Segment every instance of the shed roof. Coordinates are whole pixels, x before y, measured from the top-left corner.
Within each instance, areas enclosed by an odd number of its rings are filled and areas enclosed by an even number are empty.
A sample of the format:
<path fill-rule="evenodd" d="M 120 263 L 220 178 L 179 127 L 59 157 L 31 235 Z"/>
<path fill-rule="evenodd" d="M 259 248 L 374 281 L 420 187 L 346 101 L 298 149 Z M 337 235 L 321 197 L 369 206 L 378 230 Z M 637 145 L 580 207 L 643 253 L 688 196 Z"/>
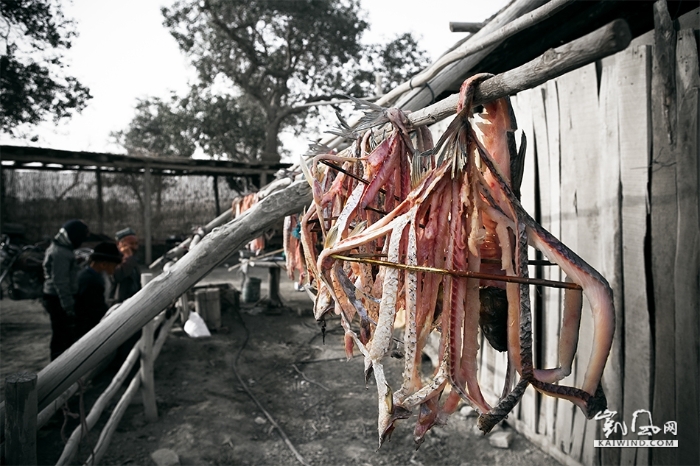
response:
<path fill-rule="evenodd" d="M 173 175 L 231 175 L 238 176 L 266 174 L 271 175 L 282 169 L 292 166 L 286 163 L 264 164 L 257 164 L 226 160 L 195 159 L 180 157 L 158 157 L 122 155 L 118 154 L 59 150 L 47 148 L 22 146 L 0 145 L 0 157 L 3 169 L 64 170 L 82 170 L 93 171 L 97 169 L 108 172 L 141 172 L 148 166 L 154 174 Z"/>

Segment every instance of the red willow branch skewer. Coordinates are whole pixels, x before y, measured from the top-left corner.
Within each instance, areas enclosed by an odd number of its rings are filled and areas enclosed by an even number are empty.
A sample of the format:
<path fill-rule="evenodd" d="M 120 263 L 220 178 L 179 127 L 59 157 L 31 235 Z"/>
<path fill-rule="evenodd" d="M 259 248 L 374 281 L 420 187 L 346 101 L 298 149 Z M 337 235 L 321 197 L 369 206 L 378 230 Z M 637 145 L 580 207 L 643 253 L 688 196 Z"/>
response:
<path fill-rule="evenodd" d="M 349 172 L 341 167 L 330 162 L 325 160 L 320 160 L 319 162 L 348 176 L 355 180 L 364 184 L 369 185 L 369 181 L 362 178 Z M 382 213 L 386 215 L 387 213 L 375 209 L 371 209 L 368 207 L 366 208 L 370 210 L 374 210 L 377 212 Z M 379 192 L 380 192 L 386 195 L 387 193 L 383 188 L 379 188 Z M 398 201 L 402 200 L 397 196 L 393 197 Z"/>
<path fill-rule="evenodd" d="M 353 262 L 357 262 L 389 267 L 416 272 L 421 272 L 436 273 L 444 275 L 449 275 L 466 278 L 476 278 L 515 283 L 544 286 L 567 289 L 582 290 L 580 286 L 574 283 L 568 282 L 562 282 L 544 279 L 532 278 L 527 278 L 516 276 L 507 276 L 476 272 L 467 271 L 449 270 L 431 267 L 409 265 L 373 259 L 359 258 L 350 256 L 334 255 L 329 256 L 335 259 Z"/>
<path fill-rule="evenodd" d="M 368 258 L 372 259 L 373 258 L 386 257 L 387 254 L 376 253 L 376 254 L 367 253 L 365 254 L 352 254 L 345 257 L 357 258 L 361 258 L 363 259 Z M 528 261 L 528 265 L 535 266 L 554 266 L 557 264 L 544 260 L 532 259 Z M 481 263 L 500 264 L 501 260 L 497 259 L 482 258 Z"/>

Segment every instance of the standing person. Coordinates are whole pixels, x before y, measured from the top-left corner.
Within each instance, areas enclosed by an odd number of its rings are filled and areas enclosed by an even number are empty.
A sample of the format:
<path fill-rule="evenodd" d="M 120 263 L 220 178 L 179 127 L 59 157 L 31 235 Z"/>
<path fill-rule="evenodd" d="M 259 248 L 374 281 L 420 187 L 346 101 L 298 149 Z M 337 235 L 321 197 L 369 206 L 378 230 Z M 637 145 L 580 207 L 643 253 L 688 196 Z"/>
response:
<path fill-rule="evenodd" d="M 117 242 L 117 247 L 122 255 L 122 261 L 116 268 L 112 280 L 110 294 L 111 304 L 115 304 L 120 303 L 128 299 L 138 292 L 141 288 L 139 267 L 136 255 L 139 247 L 139 242 L 135 232 L 128 227 L 115 233 L 115 238 Z M 141 331 L 137 331 L 118 348 L 115 358 L 113 362 L 113 366 L 120 367 L 122 362 L 125 360 L 131 350 L 141 337 Z"/>
<path fill-rule="evenodd" d="M 95 247 L 88 260 L 88 266 L 81 270 L 78 276 L 78 289 L 75 299 L 76 329 L 75 342 L 99 323 L 108 310 L 108 306 L 105 297 L 105 280 L 103 274 L 113 275 L 117 266 L 122 262 L 122 255 L 114 243 L 102 242 Z"/>
<path fill-rule="evenodd" d="M 50 314 L 52 329 L 52 336 L 50 344 L 50 351 L 51 361 L 56 358 L 74 342 L 75 305 L 74 296 L 77 292 L 78 283 L 77 278 L 79 268 L 75 259 L 74 252 L 87 238 L 89 234 L 89 227 L 80 220 L 70 220 L 63 225 L 46 251 L 43 263 L 44 274 L 43 297 L 43 303 L 45 310 Z"/>
<path fill-rule="evenodd" d="M 117 242 L 117 246 L 123 257 L 121 264 L 118 265 L 114 273 L 111 293 L 111 297 L 114 303 L 119 303 L 126 300 L 135 294 L 140 290 L 140 272 L 136 253 L 139 247 L 139 242 L 135 232 L 129 227 L 117 232 L 115 238 Z"/>

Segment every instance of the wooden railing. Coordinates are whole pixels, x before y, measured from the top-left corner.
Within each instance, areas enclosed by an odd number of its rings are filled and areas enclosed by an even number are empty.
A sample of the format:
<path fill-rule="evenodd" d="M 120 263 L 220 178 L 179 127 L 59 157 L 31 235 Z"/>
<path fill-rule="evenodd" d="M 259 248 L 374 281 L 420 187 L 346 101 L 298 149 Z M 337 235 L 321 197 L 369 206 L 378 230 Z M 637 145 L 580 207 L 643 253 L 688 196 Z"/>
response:
<path fill-rule="evenodd" d="M 139 360 L 141 368 L 133 377 L 104 427 L 95 446 L 85 464 L 98 464 L 104 455 L 117 426 L 137 392 L 141 391 L 146 419 L 151 422 L 157 421 L 158 416 L 155 398 L 154 371 L 154 364 L 170 332 L 172 326 L 179 315 L 189 315 L 189 306 L 184 294 L 177 304 L 160 313 L 142 328 L 142 335 L 137 344 L 133 347 L 117 373 L 108 386 L 97 399 L 86 416 L 71 434 L 56 465 L 64 465 L 73 463 L 80 443 L 96 424 L 104 410 L 125 382 Z M 102 367 L 98 366 L 74 384 L 36 415 L 37 407 L 36 374 L 27 373 L 15 374 L 6 380 L 6 423 L 13 428 L 6 430 L 5 441 L 5 459 L 7 464 L 36 464 L 36 441 L 28 443 L 28 439 L 36 439 L 36 432 L 49 421 L 59 408 L 81 389 L 81 385 L 91 379 Z"/>

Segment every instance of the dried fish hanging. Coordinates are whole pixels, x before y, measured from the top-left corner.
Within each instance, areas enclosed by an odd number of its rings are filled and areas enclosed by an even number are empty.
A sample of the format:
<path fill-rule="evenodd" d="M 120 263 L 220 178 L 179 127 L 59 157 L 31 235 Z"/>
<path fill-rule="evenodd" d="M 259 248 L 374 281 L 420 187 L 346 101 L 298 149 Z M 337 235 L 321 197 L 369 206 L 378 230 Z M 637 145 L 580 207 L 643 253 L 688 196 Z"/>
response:
<path fill-rule="evenodd" d="M 258 193 L 253 193 L 237 198 L 232 202 L 233 218 L 236 218 L 249 209 L 259 201 Z M 265 248 L 265 236 L 261 236 L 251 241 L 247 246 L 249 250 L 257 255 Z"/>
<path fill-rule="evenodd" d="M 301 239 L 310 282 L 316 289 L 315 315 L 318 320 L 332 308 L 342 319 L 348 358 L 356 346 L 365 358 L 365 378 L 374 375 L 378 392 L 378 432 L 380 445 L 391 434 L 397 420 L 406 418 L 418 407 L 418 419 L 413 436 L 418 444 L 432 426 L 445 420 L 463 399 L 480 413 L 478 425 L 486 433 L 512 410 L 529 383 L 544 394 L 569 399 L 591 417 L 606 407 L 600 380 L 611 345 L 614 321 L 611 292 L 604 278 L 535 222 L 521 207 L 516 195 L 523 159 L 514 149 L 515 120 L 507 98 L 483 105 L 480 138 L 473 129 L 471 101 L 476 84 L 490 75 L 478 75 L 467 80 L 461 88 L 459 112 L 434 149 L 430 149 L 430 134 L 424 128 L 416 131 L 416 150 L 399 110 L 373 108 L 374 114 L 366 119 L 353 146 L 340 154 L 316 156 L 310 169 L 301 163 L 314 193 L 314 202 L 301 220 Z M 573 283 L 546 282 L 565 289 L 564 323 L 560 343 L 560 368 L 535 370 L 532 359 L 532 346 L 527 249 L 528 244 L 542 251 L 549 260 L 559 265 Z M 508 351 L 509 368 L 499 405 L 492 407 L 484 400 L 477 378 L 478 325 L 494 348 Z M 595 325 L 594 348 L 582 389 L 554 384 L 568 375 L 577 345 L 582 289 L 590 301 Z M 389 349 L 397 313 L 405 313 L 403 380 L 399 389 L 393 392 L 381 363 Z M 427 384 L 420 379 L 421 354 L 431 330 L 439 329 L 441 362 Z M 374 128 L 389 121 L 393 128 L 389 136 L 373 148 Z M 339 172 L 320 168 L 319 162 L 343 162 Z M 316 242 L 322 240 L 323 250 L 317 255 Z M 515 385 L 515 372 L 521 379 Z"/>

